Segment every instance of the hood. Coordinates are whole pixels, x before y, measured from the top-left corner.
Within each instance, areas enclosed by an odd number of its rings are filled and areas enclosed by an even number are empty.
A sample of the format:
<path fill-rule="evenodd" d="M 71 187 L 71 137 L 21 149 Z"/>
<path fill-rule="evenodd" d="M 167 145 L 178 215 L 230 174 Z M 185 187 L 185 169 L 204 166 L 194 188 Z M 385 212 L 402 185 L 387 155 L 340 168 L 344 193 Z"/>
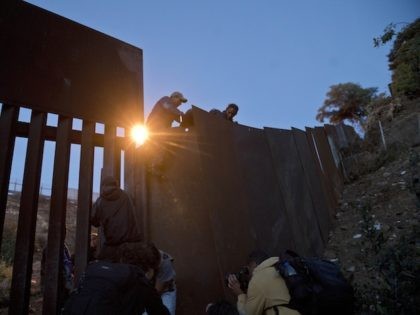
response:
<path fill-rule="evenodd" d="M 121 190 L 118 186 L 117 181 L 112 177 L 105 177 L 101 184 L 101 197 L 102 197 L 107 200 L 116 200 L 120 195 Z"/>
<path fill-rule="evenodd" d="M 111 200 L 110 201 L 118 199 L 120 195 L 121 191 L 121 189 L 115 186 L 106 186 L 102 188 L 101 197 L 107 200 Z"/>

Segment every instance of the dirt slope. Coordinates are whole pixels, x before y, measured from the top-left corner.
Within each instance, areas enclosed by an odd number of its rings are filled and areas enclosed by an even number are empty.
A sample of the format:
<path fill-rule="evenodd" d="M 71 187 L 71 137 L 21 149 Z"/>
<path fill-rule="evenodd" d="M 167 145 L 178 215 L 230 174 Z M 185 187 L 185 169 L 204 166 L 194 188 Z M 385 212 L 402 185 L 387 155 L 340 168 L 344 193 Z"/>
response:
<path fill-rule="evenodd" d="M 363 159 L 366 155 L 360 154 L 360 160 L 356 160 L 353 169 L 363 169 L 363 173 L 354 177 L 353 181 L 345 185 L 337 216 L 336 227 L 330 235 L 330 240 L 325 252 L 326 258 L 335 260 L 341 265 L 346 277 L 354 284 L 357 300 L 357 314 L 420 314 L 420 146 L 413 147 L 394 145 L 385 152 L 376 147 L 369 155 L 369 168 Z"/>

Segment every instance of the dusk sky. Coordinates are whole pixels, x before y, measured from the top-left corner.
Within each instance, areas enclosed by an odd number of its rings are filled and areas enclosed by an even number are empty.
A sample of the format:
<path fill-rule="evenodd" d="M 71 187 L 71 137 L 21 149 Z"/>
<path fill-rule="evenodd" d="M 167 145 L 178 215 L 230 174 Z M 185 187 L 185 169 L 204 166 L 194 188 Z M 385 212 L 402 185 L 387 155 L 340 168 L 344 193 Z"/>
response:
<path fill-rule="evenodd" d="M 84 1 L 30 0 L 31 3 L 143 49 L 145 111 L 146 115 L 159 98 L 176 90 L 181 91 L 189 101 L 179 108 L 185 112 L 192 104 L 207 110 L 214 108 L 223 109 L 226 104 L 233 102 L 239 105 L 240 109 L 236 119 L 239 123 L 259 128 L 266 126 L 285 129 L 319 125 L 315 118 L 318 109 L 322 104 L 329 87 L 334 84 L 349 82 L 359 83 L 364 87 L 378 87 L 380 92 L 388 92 L 387 86 L 390 81 L 387 58 L 391 44 L 378 48 L 373 48 L 373 38 L 382 34 L 384 29 L 389 23 L 412 22 L 420 15 L 420 0 L 287 0 L 194 0 L 159 0 L 147 1 L 141 0 L 119 1 L 96 0 Z"/>
<path fill-rule="evenodd" d="M 216 107 L 223 109 L 228 102 L 236 102 L 241 109 L 236 119 L 241 123 L 259 128 L 265 126 L 285 128 L 311 126 L 316 125 L 315 115 L 331 85 L 350 81 L 359 83 L 364 87 L 376 86 L 381 91 L 386 91 L 390 78 L 386 57 L 391 45 L 378 49 L 373 47 L 373 38 L 380 35 L 389 23 L 411 22 L 420 15 L 420 1 L 416 0 L 258 0 L 153 0 L 109 1 L 105 0 L 39 1 L 30 0 L 29 2 L 143 49 L 145 106 L 146 115 L 160 97 L 179 89 L 190 101 L 179 109 L 186 111 L 192 103 L 206 110 Z"/>

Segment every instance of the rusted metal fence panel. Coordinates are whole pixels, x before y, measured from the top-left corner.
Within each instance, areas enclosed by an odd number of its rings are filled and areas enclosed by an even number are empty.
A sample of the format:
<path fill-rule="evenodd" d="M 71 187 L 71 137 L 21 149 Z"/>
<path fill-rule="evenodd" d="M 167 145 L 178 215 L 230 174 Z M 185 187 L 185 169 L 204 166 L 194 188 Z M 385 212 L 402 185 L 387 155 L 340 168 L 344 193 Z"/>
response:
<path fill-rule="evenodd" d="M 340 198 L 343 187 L 343 179 L 341 174 L 334 161 L 331 149 L 329 145 L 328 140 L 324 128 L 320 127 L 315 127 L 313 133 L 314 139 L 315 139 L 321 161 L 323 166 L 323 170 L 326 175 L 327 180 L 330 182 L 330 186 L 337 202 Z"/>
<path fill-rule="evenodd" d="M 210 216 L 219 263 L 222 273 L 231 270 L 235 270 L 244 263 L 244 257 L 257 245 L 250 229 L 251 222 L 249 198 L 246 194 L 246 184 L 242 170 L 237 162 L 239 158 L 236 154 L 233 130 L 236 126 L 227 120 L 211 115 L 204 111 L 196 109 L 194 113 L 194 119 L 201 155 L 201 166 L 203 170 L 203 180 L 208 198 L 208 206 L 210 210 Z"/>
<path fill-rule="evenodd" d="M 324 128 L 327 138 L 327 139 L 333 155 L 334 161 L 338 169 L 340 166 L 340 152 L 339 141 L 338 137 L 337 132 L 334 126 L 326 124 L 325 126 L 324 124 Z"/>
<path fill-rule="evenodd" d="M 164 179 L 147 172 L 149 212 L 147 216 L 149 233 L 148 238 L 154 242 L 159 248 L 171 254 L 175 259 L 175 266 L 177 274 L 177 314 L 201 314 L 209 301 L 217 299 L 223 291 L 220 271 L 214 239 L 214 234 L 209 212 L 211 204 L 208 199 L 214 197 L 207 190 L 207 181 L 202 172 L 200 150 L 194 131 L 187 133 L 181 129 L 172 131 L 164 146 L 157 152 L 152 148 L 150 152 L 152 159 L 154 153 L 168 152 L 165 159 L 165 175 Z"/>
<path fill-rule="evenodd" d="M 0 101 L 16 105 L 22 105 L 39 110 L 92 121 L 123 126 L 129 125 L 135 119 L 143 116 L 142 50 L 99 32 L 22 1 L 0 1 Z"/>
<path fill-rule="evenodd" d="M 55 151 L 53 175 L 48 236 L 45 266 L 46 273 L 45 275 L 43 315 L 58 313 L 62 299 L 63 265 L 63 258 L 64 242 L 66 230 L 65 222 L 66 216 L 68 178 L 70 155 L 70 137 L 72 125 L 72 119 L 67 117 L 60 116 L 57 129 L 57 137 Z"/>
<path fill-rule="evenodd" d="M 338 205 L 337 201 L 334 194 L 334 190 L 332 186 L 331 187 L 331 182 L 324 170 L 324 166 L 319 153 L 319 149 L 315 139 L 314 133 L 314 129 L 306 127 L 305 131 L 308 143 L 315 163 L 317 176 L 318 176 L 323 186 L 323 189 L 326 195 L 326 200 L 328 204 L 331 216 L 334 217 L 336 209 Z"/>
<path fill-rule="evenodd" d="M 18 108 L 3 103 L 0 119 L 0 250 L 1 248 L 4 223 L 6 211 L 7 198 L 10 178 L 13 154 L 15 143 L 15 138 L 16 126 L 19 110 Z"/>
<path fill-rule="evenodd" d="M 236 270 L 245 263 L 245 258 L 249 251 L 258 247 L 274 255 L 286 248 L 292 248 L 304 255 L 322 255 L 324 240 L 321 233 L 322 228 L 326 238 L 331 221 L 326 198 L 327 190 L 304 132 L 299 130 L 290 131 L 267 128 L 261 130 L 233 124 L 194 107 L 193 112 L 195 125 L 187 132 L 180 128 L 168 130 L 169 135 L 159 141 L 165 145 L 158 153 L 166 152 L 164 178 L 147 173 L 148 193 L 146 222 L 149 232 L 148 238 L 175 257 L 179 297 L 178 314 L 201 313 L 207 301 L 222 295 L 231 297 L 223 282 L 223 274 Z M 205 286 L 208 293 L 204 298 L 201 293 Z M 149 152 L 160 145 L 152 143 Z"/>
<path fill-rule="evenodd" d="M 17 233 L 16 240 L 12 282 L 11 287 L 9 314 L 27 314 L 29 301 L 34 247 L 36 222 L 37 216 L 39 191 L 43 150 L 44 145 L 43 132 L 46 122 L 46 114 L 33 111 L 29 130 L 27 151 L 26 156 L 23 183 L 21 195 Z"/>
<path fill-rule="evenodd" d="M 323 242 L 317 219 L 303 168 L 300 162 L 299 154 L 291 131 L 271 128 L 264 128 L 271 151 L 274 163 L 274 170 L 277 176 L 285 203 L 286 210 L 296 247 L 301 255 L 321 255 L 323 248 Z"/>
<path fill-rule="evenodd" d="M 292 132 L 296 145 L 300 160 L 304 170 L 305 177 L 307 182 L 313 205 L 324 244 L 328 242 L 328 237 L 331 226 L 332 217 L 331 217 L 332 209 L 329 209 L 329 205 L 326 200 L 326 191 L 323 190 L 323 186 L 319 176 L 317 173 L 315 161 L 309 146 L 305 132 L 296 128 L 292 128 Z"/>
<path fill-rule="evenodd" d="M 236 152 L 236 162 L 241 171 L 244 185 L 244 191 L 240 192 L 243 196 L 247 196 L 247 205 L 249 209 L 250 221 L 250 229 L 256 245 L 256 248 L 263 249 L 271 255 L 277 255 L 286 249 L 292 249 L 296 250 L 293 240 L 288 218 L 286 211 L 284 202 L 275 172 L 273 172 L 274 164 L 271 153 L 264 131 L 260 129 L 237 125 L 233 129 L 232 135 Z"/>

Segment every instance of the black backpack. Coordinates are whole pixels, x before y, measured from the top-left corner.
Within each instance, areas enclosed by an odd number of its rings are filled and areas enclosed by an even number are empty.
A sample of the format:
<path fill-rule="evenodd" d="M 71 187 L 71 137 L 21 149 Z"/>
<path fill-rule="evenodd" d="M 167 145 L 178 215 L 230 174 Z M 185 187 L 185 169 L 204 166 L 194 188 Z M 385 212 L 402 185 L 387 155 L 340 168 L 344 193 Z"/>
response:
<path fill-rule="evenodd" d="M 147 281 L 142 270 L 136 266 L 125 264 L 113 263 L 105 261 L 94 261 L 88 265 L 84 273 L 77 289 L 73 291 L 64 306 L 61 315 L 104 314 L 142 314 L 144 310 L 144 297 L 139 294 L 138 284 L 142 283 L 152 286 Z"/>
<path fill-rule="evenodd" d="M 348 315 L 353 314 L 354 295 L 353 289 L 343 276 L 338 266 L 334 263 L 330 261 L 318 258 L 307 258 L 301 257 L 293 251 L 288 250 L 274 266 L 275 268 L 284 279 L 289 291 L 291 298 L 288 304 L 282 306 L 297 310 L 303 315 L 316 315 L 320 314 L 325 315 L 333 314 Z M 277 311 L 276 305 L 267 309 L 273 308 Z"/>

